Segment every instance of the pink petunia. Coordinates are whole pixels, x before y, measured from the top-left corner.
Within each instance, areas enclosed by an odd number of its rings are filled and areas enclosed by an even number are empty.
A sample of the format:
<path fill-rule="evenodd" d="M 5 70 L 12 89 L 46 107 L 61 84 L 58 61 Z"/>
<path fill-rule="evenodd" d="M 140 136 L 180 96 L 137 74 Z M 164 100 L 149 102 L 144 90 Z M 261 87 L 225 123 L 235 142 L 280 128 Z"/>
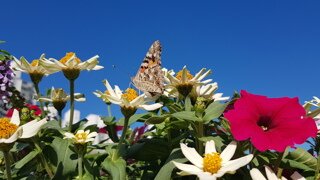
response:
<path fill-rule="evenodd" d="M 299 103 L 298 98 L 290 98 L 286 97 L 280 98 L 269 98 L 265 96 L 251 94 L 243 90 L 241 92 L 241 98 L 235 102 L 234 109 L 227 112 L 224 115 L 228 120 L 230 124 L 231 132 L 235 139 L 239 141 L 250 139 L 251 143 L 260 151 L 275 150 L 282 153 L 288 145 L 292 147 L 296 144 L 302 144 L 310 137 L 315 137 L 317 134 L 317 128 L 315 122 L 312 118 L 306 116 L 306 111 Z"/>

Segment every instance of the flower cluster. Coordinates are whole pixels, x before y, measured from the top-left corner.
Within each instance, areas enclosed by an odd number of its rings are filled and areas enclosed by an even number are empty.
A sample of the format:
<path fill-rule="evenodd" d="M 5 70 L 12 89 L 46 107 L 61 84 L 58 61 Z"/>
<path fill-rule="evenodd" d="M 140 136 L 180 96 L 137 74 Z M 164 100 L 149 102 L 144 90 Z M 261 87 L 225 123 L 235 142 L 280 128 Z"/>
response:
<path fill-rule="evenodd" d="M 11 62 L 12 61 L 4 60 L 0 60 L 0 98 L 4 103 L 8 103 L 9 98 L 12 94 L 9 89 L 13 84 L 13 80 L 14 74 L 10 64 Z"/>

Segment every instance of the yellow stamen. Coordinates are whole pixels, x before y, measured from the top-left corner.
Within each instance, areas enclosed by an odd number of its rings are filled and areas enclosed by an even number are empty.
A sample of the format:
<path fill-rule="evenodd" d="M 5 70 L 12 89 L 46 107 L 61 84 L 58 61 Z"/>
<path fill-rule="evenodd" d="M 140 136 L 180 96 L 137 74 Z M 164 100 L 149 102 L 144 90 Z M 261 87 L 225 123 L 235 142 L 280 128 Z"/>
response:
<path fill-rule="evenodd" d="M 186 75 L 188 80 L 189 80 L 193 78 L 193 76 L 190 72 L 190 71 L 187 70 Z M 176 76 L 177 79 L 181 80 L 182 78 L 182 73 L 183 75 L 182 71 L 182 70 L 178 72 Z"/>
<path fill-rule="evenodd" d="M 75 56 L 75 53 L 73 52 L 69 52 L 67 53 L 66 54 L 62 59 L 61 57 L 60 61 L 61 63 L 66 64 L 66 62 L 67 62 L 74 56 Z M 82 61 L 78 58 L 76 57 L 74 59 L 78 64 Z"/>
<path fill-rule="evenodd" d="M 77 142 L 81 142 L 85 143 L 86 140 L 88 135 L 86 132 L 82 132 L 84 133 L 77 133 L 75 136 L 75 138 Z"/>
<path fill-rule="evenodd" d="M 203 171 L 207 172 L 211 172 L 209 173 L 214 174 L 218 172 L 221 167 L 221 164 L 222 160 L 219 153 L 212 153 L 208 154 L 205 154 L 205 157 L 203 159 Z"/>
<path fill-rule="evenodd" d="M 133 89 L 131 88 L 129 88 L 125 91 L 127 92 L 123 94 L 122 97 L 123 98 L 130 102 L 136 98 L 137 96 L 138 98 L 138 93 Z"/>
<path fill-rule="evenodd" d="M 105 93 L 105 95 L 110 95 L 109 91 L 107 90 L 103 93 Z"/>
<path fill-rule="evenodd" d="M 39 66 L 39 60 L 36 59 L 32 61 L 30 65 L 34 67 Z"/>
<path fill-rule="evenodd" d="M 0 118 L 0 138 L 3 139 L 1 138 L 7 139 L 11 137 L 11 135 L 13 135 L 16 131 L 18 127 L 18 126 L 12 123 L 11 123 L 9 118 L 3 117 L 4 118 Z"/>

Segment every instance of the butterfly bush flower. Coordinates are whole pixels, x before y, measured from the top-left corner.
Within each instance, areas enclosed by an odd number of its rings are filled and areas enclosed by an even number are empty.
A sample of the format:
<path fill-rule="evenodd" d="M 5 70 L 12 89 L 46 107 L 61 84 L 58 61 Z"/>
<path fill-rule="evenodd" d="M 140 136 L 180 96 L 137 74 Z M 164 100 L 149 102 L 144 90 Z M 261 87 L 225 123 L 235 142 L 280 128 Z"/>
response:
<path fill-rule="evenodd" d="M 172 161 L 177 168 L 181 170 L 180 175 L 197 175 L 200 180 L 214 180 L 221 177 L 226 173 L 232 173 L 238 169 L 248 164 L 252 160 L 253 156 L 252 154 L 247 155 L 238 159 L 230 160 L 233 156 L 235 152 L 237 146 L 235 141 L 231 142 L 223 151 L 220 155 L 216 150 L 214 141 L 207 141 L 205 148 L 205 153 L 204 157 L 201 157 L 194 148 L 191 148 L 186 145 L 181 143 L 180 145 L 183 155 L 193 164 L 185 164 Z"/>
<path fill-rule="evenodd" d="M 229 121 L 232 134 L 236 140 L 241 141 L 249 139 L 254 146 L 260 151 L 271 150 L 275 150 L 279 152 L 283 152 L 287 146 L 293 146 L 305 142 L 307 138 L 317 136 L 317 128 L 315 122 L 311 117 L 307 117 L 305 109 L 299 104 L 298 98 L 290 98 L 286 97 L 280 98 L 269 98 L 265 96 L 251 94 L 245 91 L 241 91 L 241 98 L 236 101 L 234 105 L 234 109 L 228 111 L 224 115 Z"/>
<path fill-rule="evenodd" d="M 25 124 L 20 126 L 20 121 L 19 112 L 15 109 L 11 118 L 4 117 L 0 118 L 0 144 L 5 143 L 7 144 L 15 142 L 17 139 L 22 138 L 20 139 L 29 138 L 35 136 L 44 124 L 47 123 L 46 119 L 43 119 L 39 121 L 37 120 L 33 120 Z"/>
<path fill-rule="evenodd" d="M 206 68 L 202 68 L 194 77 L 187 69 L 185 65 L 182 70 L 177 73 L 175 77 L 172 71 L 168 71 L 164 73 L 165 75 L 164 80 L 166 84 L 165 88 L 169 95 L 172 94 L 178 93 L 185 97 L 190 93 L 192 89 L 200 85 L 206 84 L 212 81 L 212 79 L 209 79 L 202 81 L 205 77 L 211 74 L 211 70 L 206 70 Z"/>
<path fill-rule="evenodd" d="M 270 167 L 266 166 L 265 167 L 265 173 L 266 171 L 267 178 L 265 178 L 263 174 L 256 168 L 254 168 L 251 170 L 250 171 L 250 175 L 253 180 L 279 180 L 279 179 L 275 173 L 274 173 Z M 291 176 L 292 179 L 295 180 L 305 180 L 305 178 L 299 174 L 299 173 L 295 171 Z M 281 177 L 281 180 L 286 180 L 286 178 L 285 177 Z"/>
<path fill-rule="evenodd" d="M 154 98 L 147 96 L 144 94 L 138 95 L 138 93 L 133 89 L 129 88 L 123 93 L 117 85 L 114 89 L 113 89 L 107 80 L 102 81 L 106 87 L 109 94 L 105 94 L 104 98 L 108 99 L 111 103 L 120 105 L 122 109 L 136 109 L 138 108 L 143 109 L 149 111 L 157 109 L 163 106 L 162 105 L 161 103 L 147 104 L 148 103 L 155 100 L 154 99 Z M 97 90 L 97 94 L 99 94 L 98 92 Z"/>
<path fill-rule="evenodd" d="M 11 68 L 10 61 L 6 60 L 0 60 L 0 100 L 4 102 L 4 103 L 8 103 L 10 101 L 8 101 L 9 99 L 12 94 L 9 90 L 13 85 L 13 80 L 14 74 Z"/>
<path fill-rule="evenodd" d="M 75 134 L 68 132 L 64 133 L 64 139 L 72 139 L 72 141 L 76 144 L 85 144 L 89 142 L 93 142 L 94 141 L 96 136 L 98 135 L 97 132 L 91 132 L 90 134 L 90 130 L 85 130 L 87 131 L 82 130 L 78 130 Z"/>
<path fill-rule="evenodd" d="M 103 66 L 96 65 L 100 62 L 98 60 L 99 56 L 98 55 L 94 56 L 87 60 L 82 62 L 76 55 L 74 52 L 68 52 L 64 57 L 59 60 L 53 59 L 55 58 L 51 58 L 48 60 L 41 60 L 40 63 L 49 70 L 55 72 L 62 71 L 68 80 L 75 80 L 79 75 L 80 71 L 85 70 L 99 70 L 103 68 Z"/>

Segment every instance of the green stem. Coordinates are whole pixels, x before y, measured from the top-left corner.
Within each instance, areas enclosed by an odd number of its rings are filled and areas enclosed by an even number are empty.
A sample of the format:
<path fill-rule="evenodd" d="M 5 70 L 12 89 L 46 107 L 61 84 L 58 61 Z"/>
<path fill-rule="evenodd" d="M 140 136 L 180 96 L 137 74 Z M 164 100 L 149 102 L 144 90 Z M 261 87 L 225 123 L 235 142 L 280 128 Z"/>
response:
<path fill-rule="evenodd" d="M 317 160 L 317 167 L 315 173 L 314 179 L 317 179 L 318 175 L 319 177 L 320 163 L 320 148 L 319 150 Z"/>
<path fill-rule="evenodd" d="M 69 80 L 70 84 L 70 115 L 69 126 L 69 130 L 71 133 L 72 129 L 74 114 L 74 80 Z"/>
<path fill-rule="evenodd" d="M 42 100 L 39 100 L 40 107 L 41 111 L 41 116 L 42 118 L 46 116 L 46 114 L 44 110 L 44 106 Z M 34 83 L 36 92 L 39 99 L 40 97 L 41 99 L 41 96 L 39 88 L 39 83 Z"/>
<path fill-rule="evenodd" d="M 36 148 L 40 153 L 39 152 L 40 160 L 42 165 L 45 169 L 50 178 L 51 179 L 52 179 L 54 175 L 47 161 L 46 160 L 46 159 L 38 142 L 35 138 L 32 138 L 33 141 Z"/>
<path fill-rule="evenodd" d="M 282 175 L 283 169 L 279 167 L 283 158 L 288 154 L 289 148 L 290 147 L 287 147 L 284 152 L 280 153 L 277 160 L 275 166 L 276 171 L 277 169 L 277 176 L 280 180 Z"/>
<path fill-rule="evenodd" d="M 58 113 L 59 119 L 58 119 L 60 127 L 62 127 L 62 110 L 58 110 Z"/>
<path fill-rule="evenodd" d="M 123 126 L 122 134 L 119 141 L 118 146 L 118 151 L 119 151 L 121 146 L 124 142 L 125 136 L 126 138 L 126 134 L 128 127 L 130 115 L 129 117 L 127 116 L 125 116 L 124 123 L 124 128 Z"/>
<path fill-rule="evenodd" d="M 204 149 L 203 142 L 198 139 L 204 136 L 204 126 L 202 122 L 199 122 L 197 125 L 197 137 L 196 139 L 197 149 L 200 155 L 203 155 L 204 153 Z"/>
<path fill-rule="evenodd" d="M 6 173 L 7 179 L 10 180 L 12 179 L 11 174 L 11 165 L 10 161 L 9 152 L 8 150 L 3 150 L 4 157 L 5 159 Z"/>
<path fill-rule="evenodd" d="M 83 153 L 81 152 L 79 152 L 78 157 L 79 155 L 78 160 L 78 171 L 79 179 L 82 179 L 83 175 Z"/>
<path fill-rule="evenodd" d="M 111 106 L 110 104 L 107 104 L 107 109 L 109 118 L 110 117 L 112 117 Z"/>

